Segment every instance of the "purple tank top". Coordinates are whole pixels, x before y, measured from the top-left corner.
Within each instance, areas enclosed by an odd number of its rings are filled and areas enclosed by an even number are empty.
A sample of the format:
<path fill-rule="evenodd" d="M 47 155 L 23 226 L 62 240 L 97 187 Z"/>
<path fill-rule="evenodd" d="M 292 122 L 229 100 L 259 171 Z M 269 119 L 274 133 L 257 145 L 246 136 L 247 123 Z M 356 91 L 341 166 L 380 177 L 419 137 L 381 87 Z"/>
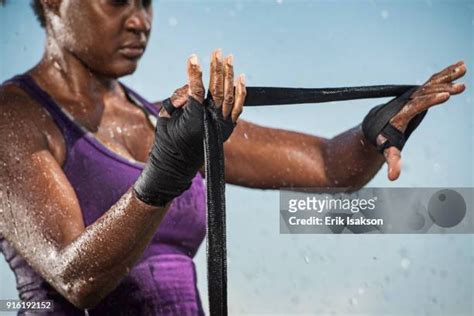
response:
<path fill-rule="evenodd" d="M 205 206 L 205 190 L 202 176 L 198 173 L 194 179 L 191 188 L 175 199 L 140 259 L 114 291 L 101 301 L 95 308 L 88 310 L 89 315 L 203 315 L 197 286 L 196 271 L 192 260 L 206 233 Z M 89 132 L 76 123 L 73 118 L 59 107 L 57 103 L 27 75 L 15 77 L 6 83 L 12 83 L 19 86 L 48 112 L 62 132 L 66 143 L 67 154 L 63 170 L 75 191 L 80 204 L 86 226 L 92 224 L 101 216 L 131 187 L 138 177 L 143 167 L 143 163 L 131 161 L 110 150 L 102 144 Z M 29 300 L 49 299 L 54 301 L 55 315 L 83 315 L 84 311 L 76 308 L 57 292 L 38 274 L 27 263 L 4 238 L 0 235 L 0 248 L 16 277 L 20 300 Z M 129 88 L 123 86 L 129 98 L 146 112 L 151 120 L 156 119 L 158 109 Z"/>

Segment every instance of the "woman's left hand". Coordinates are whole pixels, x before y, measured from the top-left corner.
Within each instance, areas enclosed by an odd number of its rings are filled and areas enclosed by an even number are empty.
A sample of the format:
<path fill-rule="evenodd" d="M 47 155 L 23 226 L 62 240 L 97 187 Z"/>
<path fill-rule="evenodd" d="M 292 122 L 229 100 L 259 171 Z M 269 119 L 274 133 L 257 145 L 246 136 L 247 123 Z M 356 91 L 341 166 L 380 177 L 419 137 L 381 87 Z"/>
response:
<path fill-rule="evenodd" d="M 444 69 L 438 73 L 434 74 L 427 82 L 420 87 L 411 95 L 410 100 L 390 121 L 390 124 L 399 130 L 405 132 L 409 122 L 417 115 L 434 106 L 445 102 L 453 95 L 461 93 L 465 90 L 465 85 L 461 83 L 453 83 L 453 81 L 458 79 L 466 73 L 466 65 L 461 61 Z M 393 146 L 384 150 L 384 155 L 388 165 L 388 178 L 392 181 L 396 180 L 399 176 L 401 171 L 401 151 L 397 148 Z M 379 145 L 384 143 L 386 139 L 381 133 L 376 140 Z"/>

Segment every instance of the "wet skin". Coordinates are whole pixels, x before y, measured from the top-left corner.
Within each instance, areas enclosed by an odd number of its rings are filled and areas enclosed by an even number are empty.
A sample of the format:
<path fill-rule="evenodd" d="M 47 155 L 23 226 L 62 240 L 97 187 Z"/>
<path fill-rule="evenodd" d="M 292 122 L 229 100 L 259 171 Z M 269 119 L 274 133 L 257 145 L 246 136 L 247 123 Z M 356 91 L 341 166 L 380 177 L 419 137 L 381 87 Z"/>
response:
<path fill-rule="evenodd" d="M 0 90 L 0 166 L 1 233 L 39 273 L 69 301 L 81 308 L 94 306 L 115 287 L 138 259 L 149 242 L 167 209 L 148 206 L 137 199 L 130 190 L 95 223 L 85 228 L 77 197 L 61 168 L 66 156 L 64 139 L 60 131 L 43 109 L 18 88 L 10 85 Z M 148 1 L 128 0 L 72 1 L 51 0 L 46 2 L 48 15 L 47 46 L 43 59 L 28 73 L 66 110 L 110 149 L 127 158 L 145 162 L 154 138 L 153 128 L 141 110 L 130 102 L 116 79 L 134 72 L 148 40 L 152 22 L 152 9 Z M 277 188 L 287 186 L 342 187 L 359 188 L 369 181 L 387 160 L 389 166 L 389 178 L 393 180 L 400 175 L 400 154 L 396 148 L 388 148 L 382 157 L 364 138 L 359 125 L 331 139 L 259 126 L 239 119 L 236 130 L 225 145 L 226 182 L 256 188 Z M 465 64 L 458 63 L 434 75 L 413 95 L 413 99 L 392 120 L 392 124 L 403 130 L 411 118 L 426 109 L 446 101 L 449 97 L 464 91 L 464 85 L 451 83 L 466 73 Z M 245 79 L 241 75 L 234 81 L 233 56 L 224 57 L 218 49 L 211 55 L 211 77 L 209 89 L 218 105 L 237 122 L 245 97 Z M 188 85 L 176 90 L 172 97 L 173 106 L 181 107 L 189 94 L 201 101 L 205 93 L 201 70 L 196 56 L 191 56 L 187 63 Z"/>

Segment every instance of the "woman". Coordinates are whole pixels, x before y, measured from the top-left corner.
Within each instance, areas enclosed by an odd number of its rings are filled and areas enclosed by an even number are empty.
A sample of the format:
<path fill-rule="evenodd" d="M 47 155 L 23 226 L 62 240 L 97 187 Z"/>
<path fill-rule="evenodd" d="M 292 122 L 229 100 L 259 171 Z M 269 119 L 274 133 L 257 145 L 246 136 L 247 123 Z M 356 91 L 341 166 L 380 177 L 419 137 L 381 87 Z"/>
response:
<path fill-rule="evenodd" d="M 170 117 L 160 106 L 151 104 L 116 80 L 120 77 L 133 73 L 145 49 L 151 28 L 152 10 L 150 1 L 124 1 L 36 0 L 35 10 L 47 32 L 46 51 L 40 63 L 25 74 L 5 83 L 0 90 L 1 159 L 5 171 L 0 174 L 2 251 L 16 275 L 21 300 L 52 299 L 56 314 L 82 314 L 85 307 L 91 314 L 134 314 L 189 315 L 202 314 L 192 259 L 205 234 L 204 209 L 204 192 L 200 170 L 203 162 L 201 113 L 205 91 L 197 58 L 193 55 L 188 61 L 188 85 L 178 89 L 171 98 L 172 105 L 179 109 Z M 330 139 L 262 127 L 240 120 L 225 146 L 226 182 L 254 188 L 276 188 L 286 186 L 361 187 L 375 175 L 385 160 L 389 163 L 389 178 L 394 180 L 400 175 L 400 150 L 389 146 L 381 156 L 366 138 L 359 126 Z M 222 125 L 229 138 L 241 112 L 245 97 L 245 82 L 242 76 L 233 84 L 232 56 L 223 59 L 219 50 L 212 55 L 209 90 L 223 116 Z M 451 83 L 467 71 L 463 63 L 458 63 L 435 75 L 412 95 L 408 103 L 391 120 L 391 124 L 403 132 L 414 116 L 464 90 L 464 85 Z M 384 137 L 380 134 L 377 142 L 384 143 Z"/>

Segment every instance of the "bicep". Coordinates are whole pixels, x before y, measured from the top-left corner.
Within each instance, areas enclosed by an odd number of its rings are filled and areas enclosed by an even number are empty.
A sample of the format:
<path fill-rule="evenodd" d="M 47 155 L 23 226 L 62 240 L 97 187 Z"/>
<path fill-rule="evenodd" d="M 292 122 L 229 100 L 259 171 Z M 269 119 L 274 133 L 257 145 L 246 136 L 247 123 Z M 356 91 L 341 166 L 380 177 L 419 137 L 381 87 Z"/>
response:
<path fill-rule="evenodd" d="M 0 181 L 2 234 L 28 262 L 38 272 L 46 279 L 51 279 L 52 268 L 55 264 L 54 259 L 61 249 L 79 236 L 84 229 L 82 215 L 77 198 L 73 189 L 58 163 L 50 152 L 41 132 L 26 120 L 12 120 L 15 124 L 7 122 L 0 123 L 2 127 L 0 159 L 3 165 Z"/>
<path fill-rule="evenodd" d="M 226 175 L 226 181 L 230 183 L 250 187 L 270 189 L 288 186 L 323 186 L 327 182 L 324 167 L 324 147 L 326 143 L 326 139 L 319 137 L 291 131 L 260 126 L 240 119 L 236 128 L 230 139 L 225 143 Z"/>

